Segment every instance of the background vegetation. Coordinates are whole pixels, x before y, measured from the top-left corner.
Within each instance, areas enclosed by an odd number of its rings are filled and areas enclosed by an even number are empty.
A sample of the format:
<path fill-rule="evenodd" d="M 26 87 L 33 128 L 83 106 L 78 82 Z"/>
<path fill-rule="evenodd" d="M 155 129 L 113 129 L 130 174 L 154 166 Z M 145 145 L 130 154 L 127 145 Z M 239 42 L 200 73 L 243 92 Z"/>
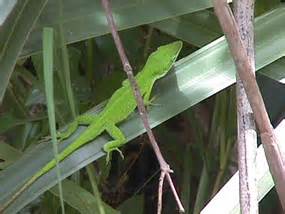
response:
<path fill-rule="evenodd" d="M 154 95 L 154 105 L 149 107 L 150 122 L 160 145 L 162 152 L 174 170 L 173 179 L 181 197 L 187 213 L 198 213 L 232 175 L 236 170 L 236 117 L 235 94 L 235 70 L 224 39 L 212 9 L 211 1 L 191 0 L 179 0 L 175 1 L 167 0 L 121 0 L 112 2 L 115 17 L 128 55 L 135 71 L 140 71 L 148 55 L 159 46 L 179 39 L 184 41 L 184 47 L 178 61 L 169 75 L 156 85 Z M 96 113 L 126 77 L 119 62 L 119 58 L 112 39 L 108 32 L 104 14 L 99 1 L 89 0 L 76 1 L 18 0 L 1 5 L 0 11 L 5 11 L 0 19 L 2 23 L 0 38 L 1 55 L 0 62 L 0 94 L 1 98 L 0 115 L 0 203 L 4 202 L 15 191 L 53 155 L 51 144 L 42 139 L 49 134 L 44 85 L 42 54 L 42 28 L 48 26 L 53 27 L 56 33 L 55 44 L 57 48 L 54 54 L 55 63 L 54 72 L 55 110 L 58 128 L 62 128 L 78 114 L 88 111 Z M 61 164 L 61 175 L 66 178 L 63 182 L 63 197 L 66 203 L 66 213 L 155 213 L 157 200 L 158 164 L 146 138 L 143 134 L 143 127 L 137 115 L 133 116 L 120 126 L 130 141 L 123 149 L 125 159 L 114 153 L 111 165 L 106 166 L 104 154 L 101 149 L 102 145 L 108 141 L 108 136 L 102 136 L 73 154 Z M 256 4 L 256 66 L 258 70 L 257 78 L 273 124 L 277 125 L 284 116 L 284 70 L 285 30 L 284 26 L 285 10 L 284 4 L 277 0 L 258 0 Z M 57 186 L 53 187 L 57 181 L 55 169 L 38 181 L 27 191 L 8 209 L 6 213 L 13 213 L 21 210 L 20 213 L 60 213 L 59 195 Z M 278 200 L 274 189 L 261 200 L 260 213 L 280 213 Z M 163 212 L 168 214 L 178 212 L 169 188 L 165 184 Z M 65 142 L 59 145 L 60 150 L 70 143 L 83 129 L 79 129 L 76 134 Z"/>

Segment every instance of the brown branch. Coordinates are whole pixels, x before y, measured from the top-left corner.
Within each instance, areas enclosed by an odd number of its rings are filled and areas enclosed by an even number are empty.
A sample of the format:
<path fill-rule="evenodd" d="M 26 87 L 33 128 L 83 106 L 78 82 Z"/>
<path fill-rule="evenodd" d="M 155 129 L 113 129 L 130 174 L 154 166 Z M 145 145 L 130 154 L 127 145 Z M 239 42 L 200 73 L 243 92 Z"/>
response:
<path fill-rule="evenodd" d="M 219 20 L 220 24 L 227 39 L 231 53 L 233 58 L 240 78 L 242 82 L 254 115 L 257 126 L 260 132 L 261 138 L 269 168 L 273 178 L 277 192 L 283 208 L 285 210 L 285 173 L 284 158 L 281 149 L 278 144 L 278 141 L 275 135 L 266 110 L 261 94 L 254 75 L 254 69 L 247 56 L 246 50 L 243 45 L 239 31 L 231 10 L 226 0 L 213 0 L 215 12 Z"/>
<path fill-rule="evenodd" d="M 123 68 L 127 75 L 136 100 L 140 117 L 146 130 L 152 147 L 155 153 L 157 158 L 160 165 L 162 182 L 164 181 L 165 174 L 168 179 L 167 179 L 171 187 L 174 186 L 169 173 L 173 172 L 167 163 L 164 159 L 159 148 L 148 121 L 148 117 L 146 111 L 140 91 L 133 74 L 133 70 L 127 57 L 122 43 L 118 33 L 117 28 L 114 21 L 111 9 L 109 4 L 109 0 L 101 0 L 103 6 L 110 30 L 112 35 L 122 63 Z M 177 204 L 180 212 L 184 212 L 184 209 L 181 203 L 175 188 L 171 188 L 176 201 L 180 202 Z M 162 209 L 161 207 L 162 205 L 160 202 L 158 205 L 158 213 L 160 213 Z M 159 188 L 160 191 L 158 192 L 159 198 L 162 197 L 162 188 Z"/>
<path fill-rule="evenodd" d="M 258 197 L 256 178 L 256 163 L 255 165 L 257 149 L 257 134 L 253 114 L 242 83 L 237 73 L 236 87 L 237 105 L 237 111 L 238 133 L 237 137 L 238 153 L 239 186 L 239 193 L 240 209 L 242 214 L 254 213 L 258 213 L 258 202 L 257 195 Z M 235 18 L 238 26 L 239 26 L 239 31 L 242 36 L 241 39 L 246 50 L 248 58 L 251 64 L 250 66 L 253 67 L 252 72 L 256 71 L 255 70 L 254 47 L 254 32 L 253 28 L 254 12 L 254 0 L 236 0 L 233 5 Z"/>
<path fill-rule="evenodd" d="M 165 176 L 165 172 L 161 171 L 160 178 L 159 177 L 158 192 L 158 196 L 157 209 L 157 213 L 161 213 L 162 209 L 162 197 L 163 187 Z"/>

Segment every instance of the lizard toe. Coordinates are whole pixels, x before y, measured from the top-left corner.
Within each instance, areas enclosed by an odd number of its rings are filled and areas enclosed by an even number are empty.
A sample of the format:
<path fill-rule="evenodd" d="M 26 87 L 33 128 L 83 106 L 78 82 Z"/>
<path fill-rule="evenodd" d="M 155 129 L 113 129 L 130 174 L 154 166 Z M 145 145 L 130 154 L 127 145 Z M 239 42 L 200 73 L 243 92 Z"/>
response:
<path fill-rule="evenodd" d="M 124 158 L 124 156 L 121 150 L 117 148 L 113 149 L 116 150 L 120 155 L 123 160 Z"/>

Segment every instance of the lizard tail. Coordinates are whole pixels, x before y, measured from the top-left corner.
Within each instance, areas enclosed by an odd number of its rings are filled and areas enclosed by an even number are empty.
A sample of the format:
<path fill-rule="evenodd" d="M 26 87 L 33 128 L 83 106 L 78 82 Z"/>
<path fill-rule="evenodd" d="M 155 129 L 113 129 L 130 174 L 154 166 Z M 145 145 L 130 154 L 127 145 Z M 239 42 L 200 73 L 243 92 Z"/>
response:
<path fill-rule="evenodd" d="M 72 143 L 65 148 L 58 156 L 58 162 L 60 162 L 83 145 L 89 142 L 95 138 L 102 133 L 104 129 L 100 127 L 97 127 L 97 133 L 94 133 L 94 129 L 95 130 L 93 126 L 91 126 L 85 130 L 80 137 L 75 140 L 76 141 Z M 28 188 L 39 178 L 55 167 L 57 163 L 56 159 L 54 159 L 49 162 L 40 170 L 29 179 L 10 199 L 1 206 L 0 204 L 0 214 L 2 214 L 19 196 Z M 100 123 L 97 123 L 93 125 L 96 125 Z"/>
<path fill-rule="evenodd" d="M 2 205 L 0 207 L 0 214 L 2 214 L 16 199 L 29 187 L 38 179 L 38 176 L 35 175 L 31 178 L 13 195 L 12 196 L 9 200 Z"/>

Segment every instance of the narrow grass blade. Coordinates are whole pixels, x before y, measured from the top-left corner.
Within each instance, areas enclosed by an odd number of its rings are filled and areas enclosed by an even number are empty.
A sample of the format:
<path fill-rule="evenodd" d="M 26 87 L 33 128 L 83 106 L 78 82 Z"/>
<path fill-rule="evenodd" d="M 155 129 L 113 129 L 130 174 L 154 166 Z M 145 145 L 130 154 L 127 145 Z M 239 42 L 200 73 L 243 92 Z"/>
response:
<path fill-rule="evenodd" d="M 63 196 L 62 189 L 61 178 L 59 166 L 58 152 L 57 137 L 56 130 L 55 111 L 53 78 L 53 55 L 54 47 L 53 49 L 54 39 L 54 32 L 52 28 L 44 28 L 43 31 L 43 66 L 45 86 L 45 91 L 47 102 L 47 107 L 49 124 L 50 132 L 52 140 L 53 147 L 54 157 L 56 161 L 56 168 L 58 184 L 59 191 L 62 211 L 63 214 L 65 213 Z"/>

